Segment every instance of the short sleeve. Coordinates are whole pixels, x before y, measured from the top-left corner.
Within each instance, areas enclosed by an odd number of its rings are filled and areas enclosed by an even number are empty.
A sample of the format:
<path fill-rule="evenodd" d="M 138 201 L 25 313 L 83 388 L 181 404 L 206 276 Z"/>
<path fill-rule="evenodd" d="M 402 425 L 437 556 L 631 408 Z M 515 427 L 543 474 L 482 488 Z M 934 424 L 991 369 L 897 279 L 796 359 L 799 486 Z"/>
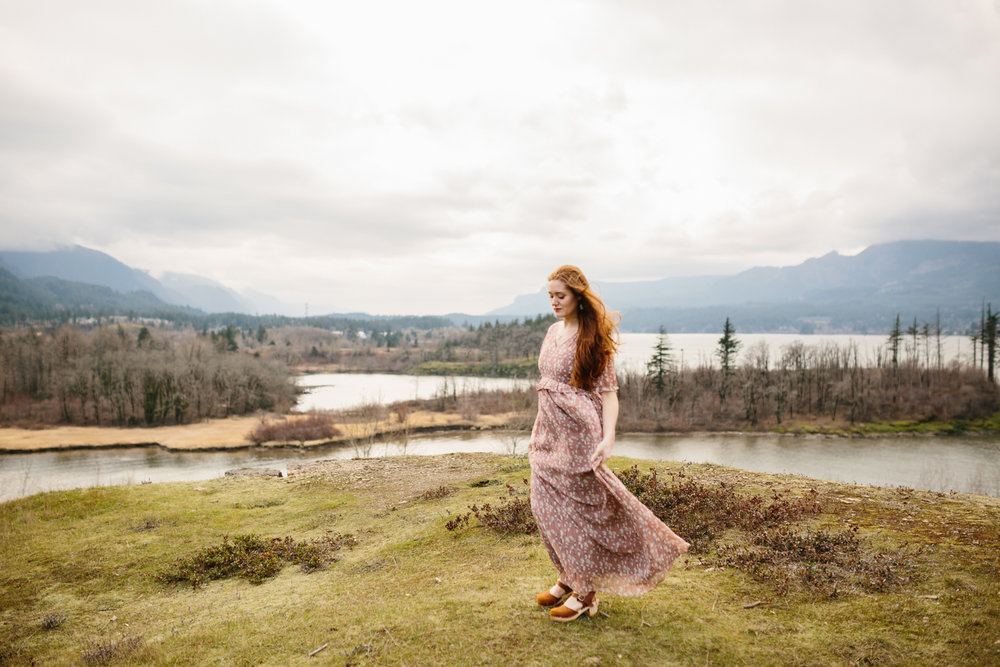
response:
<path fill-rule="evenodd" d="M 619 388 L 616 376 L 614 358 L 612 357 L 608 362 L 604 370 L 594 386 L 594 391 L 598 393 L 617 391 Z"/>

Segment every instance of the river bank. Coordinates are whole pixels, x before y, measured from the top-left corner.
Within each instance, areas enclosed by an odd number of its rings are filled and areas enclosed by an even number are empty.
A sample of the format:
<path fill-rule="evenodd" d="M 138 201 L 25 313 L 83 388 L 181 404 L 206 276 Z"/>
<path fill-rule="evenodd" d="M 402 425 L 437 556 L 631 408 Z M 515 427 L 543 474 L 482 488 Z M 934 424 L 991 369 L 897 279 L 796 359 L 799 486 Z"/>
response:
<path fill-rule="evenodd" d="M 769 577 L 723 562 L 747 538 L 729 530 L 702 535 L 656 590 L 640 598 L 602 597 L 601 615 L 565 626 L 551 623 L 534 603 L 534 595 L 552 583 L 553 570 L 538 536 L 499 532 L 476 525 L 449 532 L 447 520 L 489 502 L 502 511 L 505 484 L 512 484 L 514 500 L 523 500 L 521 479 L 529 474 L 523 457 L 457 453 L 453 455 L 321 462 L 297 468 L 289 478 L 237 478 L 53 492 L 0 504 L 0 662 L 7 664 L 172 663 L 311 664 L 317 658 L 332 664 L 465 664 L 474 646 L 477 664 L 548 664 L 570 654 L 587 664 L 988 664 L 1000 660 L 1000 532 L 996 520 L 1000 499 L 858 486 L 779 475 L 756 474 L 724 467 L 611 459 L 613 470 L 655 467 L 666 484 L 693 483 L 731 498 L 814 498 L 819 513 L 778 522 L 762 531 L 779 535 L 848 535 L 854 556 L 833 566 L 807 560 L 806 552 L 788 552 L 782 565 L 764 547 L 748 545 Z M 248 534 L 328 545 L 330 558 L 313 571 L 291 566 L 256 571 L 256 584 L 238 577 L 205 580 L 199 585 L 169 583 L 198 552 Z M 869 564 L 896 563 L 885 582 Z M 802 572 L 818 575 L 811 585 Z"/>
<path fill-rule="evenodd" d="M 448 411 L 421 410 L 407 413 L 402 418 L 388 406 L 386 417 L 374 423 L 336 422 L 342 434 L 335 437 L 303 442 L 254 444 L 246 438 L 265 415 L 236 417 L 212 420 L 191 424 L 155 427 L 136 427 L 58 426 L 39 428 L 0 427 L 0 454 L 145 446 L 156 446 L 175 451 L 201 451 L 288 447 L 314 448 L 366 438 L 384 439 L 447 431 L 475 431 L 510 428 L 522 430 L 530 428 L 531 415 L 511 412 L 470 416 Z M 884 423 L 854 424 L 819 419 L 799 421 L 750 430 L 622 431 L 619 435 L 695 436 L 700 435 L 772 435 L 792 437 L 859 438 L 904 437 L 963 435 L 995 435 L 1000 432 L 1000 412 L 988 419 L 965 422 L 937 422 L 922 420 L 904 420 Z"/>
<path fill-rule="evenodd" d="M 408 436 L 431 432 L 460 430 L 475 431 L 504 427 L 511 419 L 511 414 L 466 416 L 449 412 L 416 411 L 406 415 L 403 422 L 395 412 L 373 423 L 341 422 L 334 423 L 342 434 L 334 437 L 295 443 L 272 442 L 256 445 L 246 437 L 266 417 L 277 418 L 274 414 L 211 420 L 191 424 L 144 428 L 129 428 L 86 426 L 61 426 L 31 429 L 11 427 L 0 428 L 0 453 L 17 453 L 144 446 L 156 446 L 175 451 L 202 451 L 289 447 L 312 448 L 364 439 Z"/>
<path fill-rule="evenodd" d="M 674 434 L 651 434 L 620 432 L 615 445 L 616 455 L 648 460 L 719 464 L 761 473 L 795 474 L 833 481 L 949 492 L 974 493 L 1000 497 L 1000 435 L 891 435 L 852 437 L 729 432 Z M 216 478 L 235 468 L 268 468 L 283 473 L 304 462 L 337 459 L 478 452 L 506 454 L 526 453 L 530 433 L 524 428 L 497 428 L 437 425 L 421 429 L 362 434 L 360 438 L 331 443 L 273 445 L 180 449 L 125 443 L 103 446 L 0 453 L 0 502 L 47 491 L 106 485 L 205 480 Z"/>

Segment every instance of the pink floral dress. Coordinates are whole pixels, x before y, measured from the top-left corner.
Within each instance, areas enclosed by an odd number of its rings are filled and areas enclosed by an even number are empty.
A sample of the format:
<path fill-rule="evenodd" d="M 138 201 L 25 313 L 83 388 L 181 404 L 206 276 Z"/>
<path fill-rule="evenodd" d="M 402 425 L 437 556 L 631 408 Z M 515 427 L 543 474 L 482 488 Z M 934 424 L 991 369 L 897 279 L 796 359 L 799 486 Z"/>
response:
<path fill-rule="evenodd" d="M 605 464 L 593 468 L 589 458 L 603 436 L 601 392 L 618 391 L 613 362 L 609 364 L 592 392 L 570 386 L 577 337 L 558 342 L 557 335 L 561 325 L 558 321 L 547 332 L 539 355 L 538 410 L 529 445 L 529 458 L 531 466 L 530 503 L 545 546 L 562 582 L 579 592 L 597 591 L 616 595 L 635 596 L 649 591 L 663 580 L 672 563 L 689 548 L 689 544 L 677 535 L 631 494 Z"/>

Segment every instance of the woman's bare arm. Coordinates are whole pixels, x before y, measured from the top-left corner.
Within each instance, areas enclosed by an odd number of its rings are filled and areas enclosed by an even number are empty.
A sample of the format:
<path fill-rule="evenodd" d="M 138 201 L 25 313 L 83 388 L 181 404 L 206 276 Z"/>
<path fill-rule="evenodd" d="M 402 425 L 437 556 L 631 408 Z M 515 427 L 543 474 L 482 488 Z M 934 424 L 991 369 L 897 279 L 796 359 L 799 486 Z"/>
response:
<path fill-rule="evenodd" d="M 595 467 L 604 463 L 610 458 L 614 443 L 619 407 L 617 392 L 613 391 L 601 392 L 602 403 L 603 437 L 591 456 L 591 462 Z"/>

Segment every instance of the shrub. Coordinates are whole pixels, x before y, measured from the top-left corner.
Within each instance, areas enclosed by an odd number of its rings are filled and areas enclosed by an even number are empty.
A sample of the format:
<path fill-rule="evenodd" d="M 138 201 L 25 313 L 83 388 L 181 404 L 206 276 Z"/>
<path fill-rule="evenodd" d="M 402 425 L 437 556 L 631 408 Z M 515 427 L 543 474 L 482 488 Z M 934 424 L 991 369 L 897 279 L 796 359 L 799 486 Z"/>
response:
<path fill-rule="evenodd" d="M 419 498 L 427 500 L 443 498 L 449 496 L 453 491 L 454 488 L 444 485 L 431 489 L 426 489 Z"/>
<path fill-rule="evenodd" d="M 148 652 L 148 648 L 143 641 L 141 636 L 125 635 L 120 640 L 103 642 L 90 642 L 88 648 L 82 655 L 83 662 L 88 665 L 104 665 L 114 662 L 128 660 L 133 661 L 138 659 Z"/>
<path fill-rule="evenodd" d="M 665 482 L 654 469 L 644 475 L 636 465 L 617 473 L 618 477 L 629 490 L 660 519 L 692 544 L 692 551 L 704 551 L 728 529 L 740 528 L 746 531 L 758 529 L 762 526 L 788 522 L 820 511 L 821 507 L 815 490 L 810 490 L 807 497 L 790 499 L 776 492 L 768 499 L 759 495 L 740 495 L 734 487 L 723 482 L 709 486 L 687 478 L 683 472 L 669 474 L 669 482 Z"/>
<path fill-rule="evenodd" d="M 714 555 L 703 558 L 703 563 L 739 569 L 760 580 L 772 583 L 781 597 L 795 585 L 833 596 L 846 589 L 857 588 L 868 591 L 882 591 L 899 584 L 908 560 L 901 551 L 882 552 L 874 549 L 852 529 L 836 532 L 795 527 L 792 522 L 822 511 L 817 492 L 811 489 L 803 498 L 787 498 L 775 491 L 769 498 L 759 495 L 742 495 L 724 482 L 709 486 L 687 478 L 683 472 L 670 475 L 667 483 L 654 470 L 644 475 L 634 466 L 617 474 L 632 493 L 676 532 L 692 543 L 692 551 L 704 553 L 730 529 L 741 529 L 742 535 L 718 547 Z"/>
<path fill-rule="evenodd" d="M 856 528 L 835 532 L 807 528 L 799 530 L 788 526 L 779 526 L 749 534 L 744 541 L 723 546 L 711 563 L 737 568 L 760 580 L 774 583 L 779 596 L 785 595 L 793 583 L 835 597 L 844 589 L 858 588 L 871 592 L 885 591 L 905 581 L 906 577 L 902 575 L 911 559 L 900 551 L 881 552 L 871 549 L 867 543 L 858 537 Z"/>
<path fill-rule="evenodd" d="M 537 532 L 538 528 L 531 510 L 529 501 L 524 496 L 525 492 L 516 490 L 512 485 L 506 484 L 507 493 L 500 496 L 497 506 L 487 503 L 482 506 L 472 505 L 468 513 L 458 515 L 446 523 L 445 527 L 451 531 L 461 528 L 468 527 L 470 519 L 474 516 L 480 524 L 502 534 L 531 534 Z M 528 483 L 525 478 L 524 485 Z"/>
<path fill-rule="evenodd" d="M 40 624 L 43 630 L 52 630 L 58 628 L 65 622 L 66 618 L 64 614 L 56 612 L 45 614 Z"/>
<path fill-rule="evenodd" d="M 325 414 L 311 413 L 304 416 L 295 416 L 283 418 L 279 420 L 263 420 L 246 436 L 247 440 L 258 445 L 268 442 L 289 442 L 296 441 L 303 445 L 306 440 L 316 440 L 332 438 L 342 433 L 335 425 L 332 417 Z"/>
<path fill-rule="evenodd" d="M 297 543 L 291 537 L 279 538 L 264 538 L 255 534 L 244 534 L 231 539 L 225 535 L 221 544 L 204 548 L 189 557 L 179 559 L 156 577 L 164 583 L 189 582 L 196 588 L 205 581 L 236 576 L 246 579 L 252 583 L 259 584 L 279 573 L 286 563 L 299 564 L 305 573 L 317 570 L 336 559 L 335 553 L 345 546 L 355 546 L 356 538 L 348 534 L 321 538 L 311 542 Z"/>

